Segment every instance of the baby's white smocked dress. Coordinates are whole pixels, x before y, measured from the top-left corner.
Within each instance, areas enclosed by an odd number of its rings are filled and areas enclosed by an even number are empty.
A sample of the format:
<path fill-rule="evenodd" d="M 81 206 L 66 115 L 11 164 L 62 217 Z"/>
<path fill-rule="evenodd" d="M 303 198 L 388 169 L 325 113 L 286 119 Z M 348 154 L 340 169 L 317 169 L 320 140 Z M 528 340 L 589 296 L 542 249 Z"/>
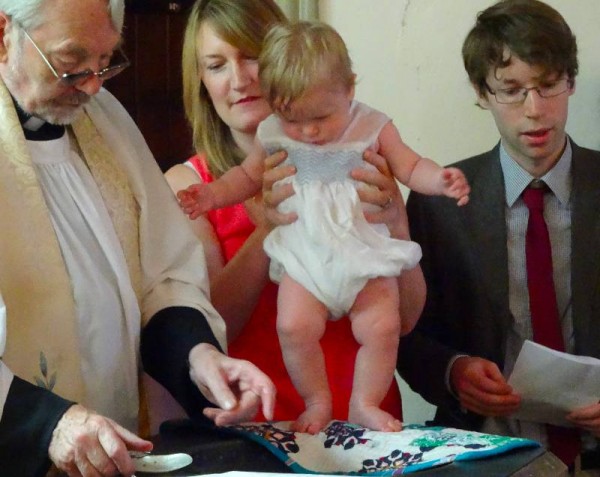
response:
<path fill-rule="evenodd" d="M 367 147 L 376 150 L 379 133 L 390 120 L 386 115 L 356 101 L 351 106 L 352 121 L 342 135 L 335 143 L 319 146 L 294 141 L 285 135 L 276 116 L 272 115 L 260 124 L 256 135 L 269 154 L 284 148 L 289 154 L 285 164 L 293 164 L 298 171 L 295 175 L 280 182 L 292 182 L 295 194 L 280 204 L 279 211 L 286 213 L 294 210 L 299 218 L 292 224 L 277 227 L 265 238 L 264 249 L 271 259 L 270 274 L 272 280 L 279 282 L 284 272 L 303 286 L 328 308 L 334 319 L 346 315 L 352 306 L 357 295 L 370 278 L 399 276 L 403 269 L 412 269 L 421 258 L 421 247 L 413 242 L 390 238 L 386 225 L 367 223 L 362 210 L 368 206 L 360 202 L 356 188 L 364 185 L 350 178 L 350 171 L 358 167 L 374 168 L 361 158 Z"/>

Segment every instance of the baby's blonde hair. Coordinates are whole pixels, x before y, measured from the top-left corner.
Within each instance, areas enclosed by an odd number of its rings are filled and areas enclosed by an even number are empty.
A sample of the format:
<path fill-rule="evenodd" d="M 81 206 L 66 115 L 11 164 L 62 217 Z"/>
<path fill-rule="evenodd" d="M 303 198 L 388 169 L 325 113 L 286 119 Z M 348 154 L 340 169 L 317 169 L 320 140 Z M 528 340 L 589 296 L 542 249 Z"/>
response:
<path fill-rule="evenodd" d="M 264 96 L 274 111 L 285 110 L 311 87 L 324 81 L 338 84 L 349 89 L 354 86 L 355 78 L 347 48 L 343 40 L 334 28 L 324 23 L 315 21 L 303 21 L 294 23 L 274 25 L 265 38 L 259 60 L 259 73 L 261 89 Z"/>

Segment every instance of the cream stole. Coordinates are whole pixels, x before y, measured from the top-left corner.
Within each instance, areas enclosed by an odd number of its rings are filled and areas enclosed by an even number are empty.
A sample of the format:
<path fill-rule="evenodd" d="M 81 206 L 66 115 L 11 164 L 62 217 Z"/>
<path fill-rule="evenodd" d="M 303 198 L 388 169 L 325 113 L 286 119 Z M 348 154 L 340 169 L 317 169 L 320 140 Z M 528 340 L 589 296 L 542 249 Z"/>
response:
<path fill-rule="evenodd" d="M 7 342 L 3 360 L 17 376 L 49 389 L 65 398 L 85 404 L 85 391 L 81 374 L 76 310 L 70 280 L 25 140 L 12 99 L 5 85 L 0 80 L 0 288 L 7 307 Z M 125 173 L 117 164 L 110 149 L 86 114 L 82 114 L 72 126 L 72 132 L 104 200 L 125 255 L 130 275 L 139 301 L 141 284 L 138 225 L 139 207 L 132 193 Z"/>

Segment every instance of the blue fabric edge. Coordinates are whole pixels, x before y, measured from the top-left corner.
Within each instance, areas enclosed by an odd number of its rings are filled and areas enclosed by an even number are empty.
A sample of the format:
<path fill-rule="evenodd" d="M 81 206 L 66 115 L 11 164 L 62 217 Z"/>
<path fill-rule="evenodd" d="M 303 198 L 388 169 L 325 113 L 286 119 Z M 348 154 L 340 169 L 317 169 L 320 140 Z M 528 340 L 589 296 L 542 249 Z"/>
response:
<path fill-rule="evenodd" d="M 305 468 L 291 458 L 284 452 L 275 447 L 262 437 L 250 432 L 246 432 L 235 429 L 231 429 L 232 432 L 245 437 L 253 441 L 266 448 L 274 455 L 288 466 L 295 473 L 334 475 L 372 476 L 375 477 L 386 477 L 416 472 L 425 469 L 451 463 L 456 459 L 454 458 L 450 459 L 447 457 L 430 461 L 423 463 L 412 464 L 400 469 L 390 469 L 385 471 L 361 473 L 355 471 L 341 472 L 334 472 L 328 473 L 318 472 Z"/>
<path fill-rule="evenodd" d="M 536 448 L 541 447 L 541 444 L 535 441 L 527 439 L 524 439 L 520 441 L 507 443 L 493 449 L 483 450 L 476 450 L 470 451 L 457 455 L 455 460 L 457 461 L 474 460 L 500 455 L 515 449 L 528 448 Z"/>
<path fill-rule="evenodd" d="M 295 473 L 337 475 L 368 476 L 379 477 L 387 477 L 414 473 L 423 470 L 451 464 L 456 461 L 461 461 L 478 460 L 503 454 L 511 450 L 523 448 L 534 448 L 541 447 L 541 444 L 533 440 L 518 438 L 511 438 L 520 440 L 504 444 L 494 449 L 484 450 L 473 450 L 460 454 L 408 465 L 406 467 L 375 472 L 360 473 L 355 471 L 341 472 L 328 472 L 330 473 L 319 472 L 305 468 L 289 457 L 287 453 L 278 449 L 262 437 L 250 432 L 229 427 L 228 431 L 249 439 L 257 443 L 270 452 L 291 469 Z M 417 428 L 429 428 L 426 426 L 417 426 Z M 443 427 L 437 426 L 430 427 L 435 428 L 443 429 Z"/>

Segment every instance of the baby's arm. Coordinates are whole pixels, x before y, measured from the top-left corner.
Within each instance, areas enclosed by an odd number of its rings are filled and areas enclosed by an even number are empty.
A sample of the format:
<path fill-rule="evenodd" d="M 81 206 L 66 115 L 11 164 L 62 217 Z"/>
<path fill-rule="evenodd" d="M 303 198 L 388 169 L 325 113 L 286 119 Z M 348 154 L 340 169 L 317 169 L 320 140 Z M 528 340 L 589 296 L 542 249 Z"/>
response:
<path fill-rule="evenodd" d="M 195 184 L 176 193 L 183 211 L 193 220 L 207 211 L 236 204 L 254 196 L 262 188 L 262 179 L 264 168 L 264 161 L 266 157 L 266 152 L 259 142 L 255 142 L 253 149 L 240 166 L 233 167 L 218 179 L 210 183 Z"/>
<path fill-rule="evenodd" d="M 379 136 L 379 154 L 386 158 L 394 176 L 403 184 L 419 193 L 430 195 L 444 195 L 456 199 L 459 206 L 465 205 L 469 199 L 468 195 L 470 191 L 469 185 L 462 171 L 456 168 L 444 168 L 433 161 L 419 155 L 403 142 L 397 129 L 390 121 L 382 130 Z"/>

